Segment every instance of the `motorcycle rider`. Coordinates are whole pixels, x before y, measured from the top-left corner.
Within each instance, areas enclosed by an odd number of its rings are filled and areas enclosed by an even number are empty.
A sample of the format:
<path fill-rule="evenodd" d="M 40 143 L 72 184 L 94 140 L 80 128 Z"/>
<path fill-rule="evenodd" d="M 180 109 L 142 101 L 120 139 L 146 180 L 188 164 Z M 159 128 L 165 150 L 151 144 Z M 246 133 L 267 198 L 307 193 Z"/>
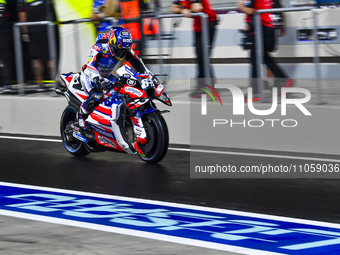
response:
<path fill-rule="evenodd" d="M 112 85 L 116 91 L 123 85 L 119 79 L 111 73 L 120 60 L 126 60 L 139 72 L 143 74 L 146 70 L 145 66 L 131 48 L 132 46 L 132 37 L 129 31 L 121 27 L 112 27 L 108 34 L 102 34 L 97 37 L 96 42 L 89 52 L 88 61 L 82 68 L 81 77 L 80 76 L 81 82 L 88 96 L 82 104 L 79 113 L 78 112 L 79 126 L 87 131 L 88 127 L 86 120 L 87 118 L 102 101 L 104 94 L 103 90 L 108 90 Z"/>
<path fill-rule="evenodd" d="M 130 33 L 127 29 L 120 27 L 112 27 L 108 34 L 100 34 L 97 38 L 95 43 L 91 49 L 88 56 L 88 61 L 82 68 L 80 80 L 88 96 L 82 104 L 78 113 L 78 126 L 84 130 L 89 130 L 89 125 L 86 121 L 87 118 L 102 101 L 104 97 L 104 91 L 113 88 L 117 91 L 124 85 L 121 80 L 112 74 L 114 68 L 120 60 L 127 60 L 139 73 L 145 73 L 147 70 L 140 58 L 136 55 L 132 49 L 132 45 L 133 41 Z M 135 149 L 140 152 L 136 145 L 134 144 Z"/>

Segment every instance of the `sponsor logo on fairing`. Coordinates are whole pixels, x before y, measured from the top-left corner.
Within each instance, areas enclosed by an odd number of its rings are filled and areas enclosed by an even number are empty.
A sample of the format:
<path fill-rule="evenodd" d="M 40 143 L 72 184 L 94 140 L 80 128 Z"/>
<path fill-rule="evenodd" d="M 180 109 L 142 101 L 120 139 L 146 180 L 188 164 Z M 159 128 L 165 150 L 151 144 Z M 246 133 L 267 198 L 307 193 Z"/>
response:
<path fill-rule="evenodd" d="M 73 132 L 73 136 L 77 139 L 83 142 L 87 143 L 88 141 L 88 140 L 79 134 L 75 132 Z"/>
<path fill-rule="evenodd" d="M 128 68 L 129 67 L 125 65 L 125 71 L 132 76 L 134 76 L 134 73 Z"/>
<path fill-rule="evenodd" d="M 128 79 L 127 82 L 127 84 L 131 86 L 135 86 L 136 85 L 136 81 L 132 79 Z"/>
<path fill-rule="evenodd" d="M 98 141 L 99 139 L 100 143 L 109 145 L 111 147 L 116 148 L 116 144 L 112 141 L 107 138 L 102 136 L 98 136 Z"/>
<path fill-rule="evenodd" d="M 139 97 L 141 97 L 143 94 L 141 91 L 135 88 L 129 87 L 125 87 L 125 92 L 127 92 L 137 95 Z"/>
<path fill-rule="evenodd" d="M 109 138 L 116 140 L 115 135 L 114 137 L 113 133 L 110 133 L 106 131 L 96 127 L 97 126 L 91 125 L 94 130 L 98 133 L 103 135 Z"/>
<path fill-rule="evenodd" d="M 142 128 L 134 127 L 135 135 L 136 133 L 137 137 L 141 136 L 141 135 L 143 131 L 143 129 Z"/>

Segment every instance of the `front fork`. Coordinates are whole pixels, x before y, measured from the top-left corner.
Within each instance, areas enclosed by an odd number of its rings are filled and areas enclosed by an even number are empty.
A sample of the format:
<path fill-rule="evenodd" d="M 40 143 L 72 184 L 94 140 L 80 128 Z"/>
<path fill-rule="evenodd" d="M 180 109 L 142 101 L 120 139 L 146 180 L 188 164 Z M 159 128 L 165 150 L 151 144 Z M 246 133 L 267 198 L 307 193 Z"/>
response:
<path fill-rule="evenodd" d="M 143 154 L 145 153 L 139 148 L 139 145 L 145 145 L 147 142 L 147 137 L 144 125 L 143 124 L 141 116 L 137 116 L 133 117 L 130 117 L 131 121 L 131 122 L 133 125 L 133 129 L 134 133 L 137 137 L 137 139 L 133 144 L 133 146 L 137 153 Z"/>

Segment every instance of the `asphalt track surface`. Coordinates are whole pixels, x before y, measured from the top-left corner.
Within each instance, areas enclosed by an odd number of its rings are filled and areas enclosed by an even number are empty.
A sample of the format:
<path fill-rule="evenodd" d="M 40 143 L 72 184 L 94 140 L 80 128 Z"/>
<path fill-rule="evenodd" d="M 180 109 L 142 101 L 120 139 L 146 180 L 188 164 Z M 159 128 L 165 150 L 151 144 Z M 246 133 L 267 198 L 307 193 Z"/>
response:
<path fill-rule="evenodd" d="M 89 192 L 187 204 L 290 217 L 336 223 L 340 223 L 339 203 L 340 191 L 339 179 L 292 178 L 288 179 L 232 179 L 228 178 L 220 179 L 190 179 L 189 166 L 190 153 L 187 147 L 172 145 L 163 161 L 158 164 L 150 165 L 143 162 L 138 156 L 112 152 L 98 153 L 93 153 L 84 158 L 75 158 L 67 152 L 58 138 L 54 137 L 49 141 L 14 139 L 10 138 L 18 135 L 1 134 L 0 143 L 0 181 L 6 182 Z M 266 152 L 260 151 L 241 151 L 228 149 L 237 155 L 227 154 L 222 156 L 228 157 L 230 162 L 234 164 L 241 162 L 245 165 L 251 165 L 257 162 L 264 162 L 276 165 L 282 163 L 310 163 L 309 158 L 325 158 L 337 160 L 337 156 L 289 154 L 280 153 L 288 157 L 266 157 Z M 167 250 L 167 244 L 152 243 L 151 241 L 142 242 L 149 247 L 149 252 L 134 247 L 135 241 L 131 240 L 131 244 L 122 249 L 118 254 L 183 254 L 211 254 L 220 254 L 209 250 L 199 251 L 178 245 Z M 14 220 L 10 217 L 1 217 L 1 222 L 8 227 L 24 228 L 31 224 L 23 223 L 24 220 Z M 61 236 L 67 232 L 74 239 L 78 234 L 73 232 L 89 230 L 62 230 L 57 226 L 49 226 L 50 232 L 55 231 L 54 235 Z M 11 246 L 5 249 L 6 253 L 1 253 L 0 245 L 0 254 L 26 254 L 17 250 L 11 253 Z M 36 227 L 35 235 L 40 236 L 43 243 L 45 233 L 37 231 L 46 227 Z M 7 241 L 11 244 L 11 237 L 7 238 L 2 228 L 0 242 Z M 109 254 L 104 252 L 83 253 L 76 251 L 65 254 Z M 209 153 L 209 157 L 221 157 L 221 154 Z M 34 251 L 30 254 L 49 254 L 41 251 Z M 130 237 L 117 237 L 129 242 Z M 46 241 L 47 250 L 51 248 L 51 244 Z M 157 251 L 160 246 L 165 248 L 161 251 Z M 101 237 L 104 244 L 107 237 Z M 65 244 L 65 249 L 73 250 Z M 93 243 L 98 243 L 97 239 L 93 239 Z M 204 156 L 204 152 L 190 152 L 200 153 Z M 104 250 L 106 245 L 101 245 Z M 258 156 L 250 155 L 256 153 Z"/>

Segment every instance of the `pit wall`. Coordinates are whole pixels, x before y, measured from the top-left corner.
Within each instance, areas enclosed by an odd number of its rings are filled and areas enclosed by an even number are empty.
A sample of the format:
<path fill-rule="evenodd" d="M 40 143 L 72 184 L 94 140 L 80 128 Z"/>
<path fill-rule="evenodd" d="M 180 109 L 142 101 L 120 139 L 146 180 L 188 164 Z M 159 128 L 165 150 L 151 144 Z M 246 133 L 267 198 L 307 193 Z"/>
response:
<path fill-rule="evenodd" d="M 294 128 L 280 129 L 279 133 L 277 128 L 268 129 L 256 128 L 230 128 L 226 127 L 227 142 L 222 144 L 216 136 L 215 139 L 206 139 L 203 132 L 202 138 L 194 141 L 190 141 L 190 103 L 181 101 L 174 101 L 171 108 L 159 105 L 159 109 L 166 109 L 172 111 L 163 115 L 169 127 L 170 143 L 174 144 L 197 145 L 224 147 L 244 149 L 253 149 L 307 153 L 335 154 L 340 156 L 340 139 L 337 134 L 340 126 L 340 107 L 326 107 L 313 105 L 307 106 L 307 109 L 314 115 L 310 118 L 305 118 L 299 124 L 300 128 L 298 133 Z M 0 96 L 0 106 L 2 110 L 0 113 L 0 133 L 9 133 L 17 135 L 27 134 L 32 135 L 55 136 L 60 136 L 59 126 L 61 114 L 67 105 L 66 99 L 59 97 L 16 97 Z M 289 109 L 291 116 L 300 116 L 301 114 L 298 109 Z M 268 104 L 263 106 L 268 108 Z"/>

